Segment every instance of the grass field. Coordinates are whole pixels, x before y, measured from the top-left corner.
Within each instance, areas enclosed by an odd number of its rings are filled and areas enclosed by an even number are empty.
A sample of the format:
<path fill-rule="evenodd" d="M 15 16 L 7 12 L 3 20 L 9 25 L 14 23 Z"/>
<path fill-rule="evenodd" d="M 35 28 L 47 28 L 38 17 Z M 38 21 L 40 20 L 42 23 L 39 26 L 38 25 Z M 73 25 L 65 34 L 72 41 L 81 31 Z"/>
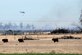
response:
<path fill-rule="evenodd" d="M 1 55 L 82 55 L 82 54 L 61 54 L 49 53 L 43 53 L 45 54 L 39 53 L 29 53 L 25 54 L 26 53 L 22 54 L 0 54 Z"/>
<path fill-rule="evenodd" d="M 59 53 L 64 53 L 60 55 L 65 55 L 63 54 L 68 55 L 66 54 L 70 55 L 68 54 L 76 55 L 74 54 L 78 55 L 76 54 L 82 54 L 82 39 L 59 39 L 59 42 L 55 42 L 55 44 L 52 40 L 53 37 L 56 38 L 64 36 L 70 36 L 70 35 L 75 37 L 79 37 L 82 38 L 82 34 L 60 34 L 58 35 L 27 35 L 27 37 L 31 37 L 30 36 L 33 38 L 39 38 L 39 40 L 23 40 L 25 41 L 21 43 L 19 42 L 18 41 L 19 38 L 22 38 L 23 34 L 22 36 L 20 35 L 14 35 L 16 36 L 10 35 L 5 35 L 7 36 L 1 35 L 0 38 L 0 53 L 9 53 L 9 55 L 11 54 L 12 55 L 17 55 L 12 53 L 56 53 L 55 55 L 59 55 Z M 51 54 L 17 54 L 20 55 L 51 55 Z M 2 39 L 5 39 L 6 38 L 10 41 L 7 43 L 2 42 Z M 0 54 L 1 55 L 8 55 L 6 54 Z M 55 54 L 52 54 L 53 55 Z"/>

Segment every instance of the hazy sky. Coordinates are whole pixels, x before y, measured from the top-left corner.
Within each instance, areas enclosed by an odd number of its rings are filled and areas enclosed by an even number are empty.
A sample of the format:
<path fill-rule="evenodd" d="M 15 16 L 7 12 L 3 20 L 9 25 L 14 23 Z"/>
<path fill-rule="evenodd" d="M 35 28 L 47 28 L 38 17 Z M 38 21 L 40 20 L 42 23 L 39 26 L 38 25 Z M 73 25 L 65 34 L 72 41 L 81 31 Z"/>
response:
<path fill-rule="evenodd" d="M 80 15 L 80 11 L 82 7 L 81 8 L 82 3 L 81 3 L 82 1 L 80 0 L 0 0 L 0 22 L 7 23 L 9 22 L 14 23 L 18 23 L 22 22 L 24 23 L 39 24 L 51 24 L 64 26 L 66 25 L 70 25 L 74 23 L 78 23 L 79 22 L 78 19 Z M 20 13 L 20 11 L 24 11 L 25 13 L 26 14 Z"/>

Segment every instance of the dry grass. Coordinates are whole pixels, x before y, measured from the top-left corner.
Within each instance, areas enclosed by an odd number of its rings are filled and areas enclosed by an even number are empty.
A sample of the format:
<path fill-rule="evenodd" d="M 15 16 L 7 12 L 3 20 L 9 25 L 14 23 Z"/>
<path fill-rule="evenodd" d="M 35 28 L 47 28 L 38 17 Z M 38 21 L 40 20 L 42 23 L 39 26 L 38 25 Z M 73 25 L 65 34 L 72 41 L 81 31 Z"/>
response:
<path fill-rule="evenodd" d="M 73 40 L 69 39 L 70 40 L 59 39 L 59 42 L 57 43 L 55 43 L 51 40 L 54 36 L 54 38 L 61 37 L 67 35 L 71 35 L 75 37 L 79 37 L 82 38 L 82 34 L 62 34 L 60 35 L 28 35 L 27 37 L 37 38 L 35 39 L 39 38 L 41 40 L 25 40 L 24 43 L 20 43 L 17 41 L 19 38 L 23 38 L 24 36 L 23 34 L 22 36 L 20 35 L 13 36 L 13 35 L 2 36 L 1 34 L 0 39 L 0 53 L 73 53 L 77 54 L 75 53 L 82 54 L 82 39 L 71 39 Z M 9 40 L 9 42 L 7 43 L 3 43 L 2 40 L 4 38 L 8 38 Z"/>

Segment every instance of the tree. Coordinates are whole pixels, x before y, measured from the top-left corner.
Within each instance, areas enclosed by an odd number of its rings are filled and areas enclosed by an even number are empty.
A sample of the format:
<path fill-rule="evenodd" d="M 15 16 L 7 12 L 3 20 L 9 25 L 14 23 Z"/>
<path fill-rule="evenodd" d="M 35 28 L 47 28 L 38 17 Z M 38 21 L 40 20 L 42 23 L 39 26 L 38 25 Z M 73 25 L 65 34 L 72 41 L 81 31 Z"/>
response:
<path fill-rule="evenodd" d="M 67 29 L 63 28 L 58 28 L 60 29 L 56 29 L 52 31 L 51 30 L 51 34 L 54 34 L 59 33 L 57 34 L 62 33 L 69 33 L 71 32 Z"/>
<path fill-rule="evenodd" d="M 79 33 L 81 33 L 82 31 L 82 9 L 81 12 L 79 20 L 80 25 L 75 24 L 74 26 L 75 26 L 79 29 Z M 77 32 L 77 31 L 76 30 L 76 32 Z"/>
<path fill-rule="evenodd" d="M 79 18 L 81 26 L 82 26 L 82 9 L 81 11 L 80 18 Z"/>
<path fill-rule="evenodd" d="M 20 23 L 20 29 L 23 29 L 23 23 Z"/>
<path fill-rule="evenodd" d="M 28 23 L 26 26 L 26 29 L 30 29 L 31 27 Z"/>
<path fill-rule="evenodd" d="M 35 28 L 35 26 L 34 25 L 31 26 L 32 28 L 33 31 Z"/>
<path fill-rule="evenodd" d="M 3 25 L 4 24 L 0 23 L 0 30 L 3 30 Z"/>

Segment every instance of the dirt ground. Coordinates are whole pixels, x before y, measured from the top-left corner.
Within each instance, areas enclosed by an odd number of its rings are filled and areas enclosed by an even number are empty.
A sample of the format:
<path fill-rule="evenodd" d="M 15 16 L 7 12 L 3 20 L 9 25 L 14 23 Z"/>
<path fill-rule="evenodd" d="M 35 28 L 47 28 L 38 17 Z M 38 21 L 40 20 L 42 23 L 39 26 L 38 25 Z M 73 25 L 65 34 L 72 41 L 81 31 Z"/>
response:
<path fill-rule="evenodd" d="M 79 37 L 82 38 L 82 34 L 58 34 L 60 35 L 57 34 L 55 35 L 28 35 L 25 37 L 30 37 L 35 38 L 40 40 L 24 40 L 24 42 L 20 43 L 18 41 L 19 38 L 24 38 L 24 35 L 14 35 L 16 36 L 10 35 L 5 35 L 7 36 L 1 35 L 0 38 L 0 53 L 75 53 L 82 54 L 82 39 L 59 39 L 59 42 L 55 42 L 55 43 L 50 39 L 64 36 L 70 36 L 70 35 L 75 37 Z M 4 43 L 3 44 L 2 39 L 6 38 L 10 41 L 8 43 Z"/>

